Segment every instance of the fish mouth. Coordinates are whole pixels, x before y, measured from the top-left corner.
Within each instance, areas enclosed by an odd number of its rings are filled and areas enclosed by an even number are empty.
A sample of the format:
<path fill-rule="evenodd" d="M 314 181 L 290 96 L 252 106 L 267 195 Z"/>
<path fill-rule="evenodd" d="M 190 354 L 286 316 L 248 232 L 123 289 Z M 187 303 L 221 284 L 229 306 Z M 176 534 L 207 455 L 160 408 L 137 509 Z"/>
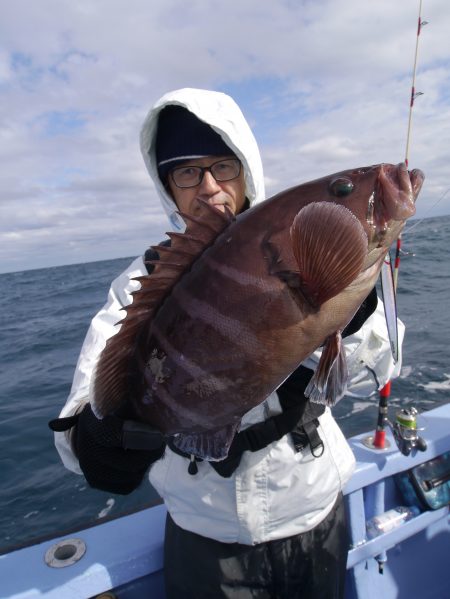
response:
<path fill-rule="evenodd" d="M 415 202 L 420 191 L 424 180 L 424 173 L 417 168 L 409 172 L 405 163 L 401 163 L 397 165 L 385 164 L 380 165 L 374 191 L 368 200 L 367 215 L 367 222 L 381 245 L 390 229 L 401 230 L 404 222 L 415 214 Z"/>

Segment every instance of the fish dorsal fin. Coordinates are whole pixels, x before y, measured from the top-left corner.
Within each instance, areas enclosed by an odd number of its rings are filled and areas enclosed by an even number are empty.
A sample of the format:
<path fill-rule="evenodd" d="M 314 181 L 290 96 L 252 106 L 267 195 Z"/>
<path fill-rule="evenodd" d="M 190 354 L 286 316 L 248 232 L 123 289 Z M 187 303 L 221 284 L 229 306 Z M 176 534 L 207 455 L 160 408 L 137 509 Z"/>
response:
<path fill-rule="evenodd" d="M 145 262 L 154 266 L 153 274 L 164 272 L 166 276 L 168 268 L 172 270 L 174 282 L 178 279 L 177 270 L 184 272 L 206 248 L 210 246 L 221 232 L 227 227 L 235 217 L 228 208 L 224 214 L 204 200 L 198 200 L 200 209 L 195 217 L 182 212 L 178 212 L 186 223 L 186 229 L 184 233 L 167 232 L 167 234 L 171 240 L 171 246 L 151 246 L 160 256 L 160 260 L 152 260 Z"/>
<path fill-rule="evenodd" d="M 120 331 L 107 340 L 106 346 L 100 355 L 94 374 L 92 394 L 92 408 L 97 417 L 101 418 L 118 410 L 126 403 L 127 398 L 131 392 L 139 392 L 135 385 L 139 375 L 136 357 L 137 341 L 142 330 L 148 326 L 166 297 L 177 282 L 207 247 L 213 244 L 218 235 L 227 227 L 235 217 L 229 209 L 223 213 L 203 200 L 198 200 L 198 210 L 195 217 L 179 212 L 187 224 L 185 233 L 167 233 L 171 241 L 171 246 L 151 246 L 159 254 L 160 260 L 145 261 L 154 267 L 151 274 L 135 278 L 141 285 L 139 290 L 132 292 L 133 299 L 131 304 L 122 309 L 126 311 L 126 317 L 118 323 Z"/>

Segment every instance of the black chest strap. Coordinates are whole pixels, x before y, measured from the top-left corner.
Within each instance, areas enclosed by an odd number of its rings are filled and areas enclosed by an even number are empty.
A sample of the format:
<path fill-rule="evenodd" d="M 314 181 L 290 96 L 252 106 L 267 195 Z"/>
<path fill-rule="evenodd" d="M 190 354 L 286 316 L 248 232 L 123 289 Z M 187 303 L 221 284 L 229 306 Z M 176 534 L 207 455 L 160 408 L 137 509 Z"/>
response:
<path fill-rule="evenodd" d="M 217 462 L 210 462 L 211 467 L 215 469 L 217 473 L 224 477 L 230 477 L 239 465 L 244 451 L 254 452 L 263 449 L 273 442 L 279 440 L 290 432 L 296 451 L 301 451 L 309 446 L 314 457 L 320 457 L 325 448 L 317 430 L 319 423 L 318 418 L 307 423 L 293 427 L 292 418 L 296 417 L 290 412 L 284 412 L 265 421 L 254 425 L 237 434 L 233 440 L 227 459 Z"/>
<path fill-rule="evenodd" d="M 280 439 L 287 434 L 291 435 L 296 451 L 300 451 L 309 446 L 311 452 L 314 457 L 320 457 L 325 449 L 317 429 L 319 423 L 318 418 L 325 410 L 324 406 L 317 404 L 311 404 L 304 395 L 304 391 L 313 373 L 310 369 L 300 365 L 277 390 L 278 397 L 283 411 L 279 414 L 271 417 L 264 421 L 251 426 L 236 435 L 231 445 L 227 458 L 219 462 L 211 462 L 210 464 L 221 476 L 230 477 L 239 465 L 243 452 L 248 451 L 254 452 L 266 447 L 271 443 Z"/>

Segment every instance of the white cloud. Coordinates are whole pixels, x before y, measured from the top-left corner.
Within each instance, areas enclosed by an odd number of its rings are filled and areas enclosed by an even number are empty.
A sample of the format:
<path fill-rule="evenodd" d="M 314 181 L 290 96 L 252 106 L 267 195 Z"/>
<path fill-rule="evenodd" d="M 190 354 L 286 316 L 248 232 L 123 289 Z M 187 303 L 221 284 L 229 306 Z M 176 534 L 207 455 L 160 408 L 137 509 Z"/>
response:
<path fill-rule="evenodd" d="M 219 1 L 134 0 L 126 4 L 118 0 L 79 1 L 43 0 L 39 3 L 17 0 L 2 7 L 0 67 L 0 233 L 2 237 L 0 271 L 138 254 L 165 230 L 164 218 L 138 149 L 138 130 L 151 104 L 167 90 L 185 86 L 215 88 L 231 93 L 242 107 L 261 145 L 268 193 L 332 172 L 378 162 L 398 162 L 404 158 L 412 66 L 415 48 L 418 5 L 405 0 L 362 3 L 355 0 L 281 1 L 244 0 L 232 6 Z M 421 34 L 416 88 L 425 93 L 415 103 L 409 164 L 422 168 L 428 177 L 418 207 L 419 216 L 446 192 L 450 132 L 449 45 L 450 11 L 445 0 L 424 3 L 423 18 L 430 22 Z M 450 214 L 450 194 L 435 208 L 435 214 Z"/>

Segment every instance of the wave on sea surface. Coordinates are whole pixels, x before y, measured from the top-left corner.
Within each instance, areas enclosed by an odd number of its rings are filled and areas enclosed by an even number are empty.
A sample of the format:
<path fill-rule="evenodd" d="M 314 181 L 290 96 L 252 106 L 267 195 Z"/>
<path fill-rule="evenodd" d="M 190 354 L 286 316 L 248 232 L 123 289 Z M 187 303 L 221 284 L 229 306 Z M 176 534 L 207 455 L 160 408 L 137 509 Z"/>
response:
<path fill-rule="evenodd" d="M 440 381 L 431 381 L 427 383 L 423 384 L 419 384 L 419 386 L 428 391 L 434 392 L 441 391 L 446 391 L 450 390 L 450 374 L 444 373 L 443 374 L 448 380 Z"/>

